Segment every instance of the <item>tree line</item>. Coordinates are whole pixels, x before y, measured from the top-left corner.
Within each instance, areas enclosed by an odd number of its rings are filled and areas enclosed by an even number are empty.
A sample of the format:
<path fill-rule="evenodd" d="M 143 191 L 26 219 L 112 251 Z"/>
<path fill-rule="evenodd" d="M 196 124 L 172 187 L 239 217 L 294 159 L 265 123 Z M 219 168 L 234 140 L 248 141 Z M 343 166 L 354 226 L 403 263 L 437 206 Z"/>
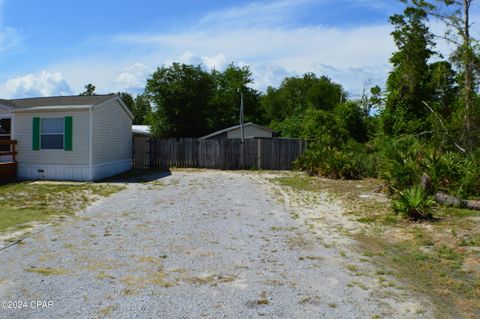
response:
<path fill-rule="evenodd" d="M 404 10 L 388 18 L 394 29 L 392 35 L 396 48 L 390 59 L 391 69 L 383 90 L 378 86 L 371 87 L 358 99 L 351 99 L 341 85 L 324 76 L 307 73 L 302 76 L 286 77 L 277 88 L 270 87 L 264 92 L 253 89 L 252 73 L 248 66 L 228 65 L 224 71 L 205 71 L 202 67 L 177 63 L 160 67 L 148 77 L 144 92 L 135 98 L 126 92 L 120 95 L 135 116 L 134 124 L 151 124 L 153 134 L 158 137 L 198 137 L 237 124 L 239 120 L 240 90 L 245 96 L 245 119 L 277 130 L 282 136 L 308 139 L 312 141 L 306 154 L 296 162 L 297 167 L 312 174 L 335 178 L 381 177 L 386 180 L 389 191 L 399 198 L 416 196 L 417 205 L 428 203 L 438 193 L 467 198 L 480 196 L 480 97 L 478 93 L 480 74 L 480 55 L 478 41 L 472 36 L 470 15 L 473 0 L 403 0 Z M 447 58 L 438 52 L 436 43 L 441 39 L 455 48 Z M 441 21 L 444 26 L 443 34 L 434 34 L 430 29 L 430 21 Z M 428 211 L 428 205 L 407 209 L 407 214 L 419 216 L 419 211 Z M 93 88 L 86 87 L 85 95 Z"/>

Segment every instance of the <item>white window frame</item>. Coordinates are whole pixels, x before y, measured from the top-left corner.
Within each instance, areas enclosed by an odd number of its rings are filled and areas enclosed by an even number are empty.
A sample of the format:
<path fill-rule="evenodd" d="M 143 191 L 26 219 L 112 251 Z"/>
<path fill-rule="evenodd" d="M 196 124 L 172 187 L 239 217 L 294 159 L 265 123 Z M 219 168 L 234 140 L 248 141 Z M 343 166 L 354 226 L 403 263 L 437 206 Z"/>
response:
<path fill-rule="evenodd" d="M 64 150 L 65 146 L 65 118 L 63 117 L 46 117 L 44 118 L 40 118 L 40 150 L 54 150 L 52 151 Z M 44 119 L 62 119 L 63 123 L 63 132 L 61 133 L 42 133 L 42 124 Z M 62 147 L 60 148 L 43 148 L 42 145 L 42 141 L 43 135 L 62 135 Z"/>

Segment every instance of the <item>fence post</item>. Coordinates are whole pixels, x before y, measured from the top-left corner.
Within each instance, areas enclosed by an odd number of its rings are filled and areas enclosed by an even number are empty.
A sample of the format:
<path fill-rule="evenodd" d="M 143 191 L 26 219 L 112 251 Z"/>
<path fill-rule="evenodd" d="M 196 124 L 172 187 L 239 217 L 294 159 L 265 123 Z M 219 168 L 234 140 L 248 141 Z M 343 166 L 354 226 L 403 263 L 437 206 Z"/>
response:
<path fill-rule="evenodd" d="M 261 145 L 261 139 L 257 139 L 257 169 L 262 169 L 262 162 Z"/>
<path fill-rule="evenodd" d="M 244 141 L 241 141 L 240 146 L 240 169 L 244 170 Z"/>
<path fill-rule="evenodd" d="M 156 147 L 152 146 L 153 142 L 153 140 L 151 137 L 149 140 L 150 151 L 149 152 L 149 166 L 152 170 L 154 167 L 154 153 L 156 149 Z"/>

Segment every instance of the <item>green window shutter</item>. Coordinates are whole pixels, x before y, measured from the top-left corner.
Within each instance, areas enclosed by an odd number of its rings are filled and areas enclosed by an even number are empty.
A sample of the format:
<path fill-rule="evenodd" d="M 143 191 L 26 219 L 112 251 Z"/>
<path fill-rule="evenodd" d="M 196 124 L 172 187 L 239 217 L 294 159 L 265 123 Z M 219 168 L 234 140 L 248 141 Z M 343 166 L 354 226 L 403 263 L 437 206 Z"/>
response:
<path fill-rule="evenodd" d="M 33 151 L 39 151 L 40 149 L 40 119 L 39 117 L 35 117 L 33 118 L 32 133 L 32 147 Z"/>
<path fill-rule="evenodd" d="M 64 141 L 64 150 L 67 151 L 72 151 L 73 149 L 73 118 L 70 116 L 66 117 L 65 116 L 65 120 Z"/>

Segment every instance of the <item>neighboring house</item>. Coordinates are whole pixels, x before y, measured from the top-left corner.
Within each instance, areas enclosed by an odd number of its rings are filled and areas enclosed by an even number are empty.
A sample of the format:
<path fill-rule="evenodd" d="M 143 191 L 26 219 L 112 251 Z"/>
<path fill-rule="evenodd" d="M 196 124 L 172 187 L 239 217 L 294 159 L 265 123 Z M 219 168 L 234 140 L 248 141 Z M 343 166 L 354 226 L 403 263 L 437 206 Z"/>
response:
<path fill-rule="evenodd" d="M 132 132 L 133 136 L 144 136 L 146 137 L 151 136 L 150 126 L 148 125 L 132 125 Z"/>
<path fill-rule="evenodd" d="M 39 179 L 58 180 L 92 181 L 108 177 L 131 169 L 132 153 L 132 115 L 119 96 L 113 95 L 67 96 L 6 100 L 0 100 L 0 139 L 11 139 L 17 141 L 18 178 L 25 180 L 35 180 Z M 2 158 L 0 161 L 8 161 L 8 158 Z"/>
<path fill-rule="evenodd" d="M 265 127 L 250 122 L 244 124 L 244 138 L 272 138 L 278 136 L 277 132 Z M 207 135 L 200 138 L 201 140 L 206 139 L 228 139 L 241 138 L 241 125 L 236 125 Z"/>

